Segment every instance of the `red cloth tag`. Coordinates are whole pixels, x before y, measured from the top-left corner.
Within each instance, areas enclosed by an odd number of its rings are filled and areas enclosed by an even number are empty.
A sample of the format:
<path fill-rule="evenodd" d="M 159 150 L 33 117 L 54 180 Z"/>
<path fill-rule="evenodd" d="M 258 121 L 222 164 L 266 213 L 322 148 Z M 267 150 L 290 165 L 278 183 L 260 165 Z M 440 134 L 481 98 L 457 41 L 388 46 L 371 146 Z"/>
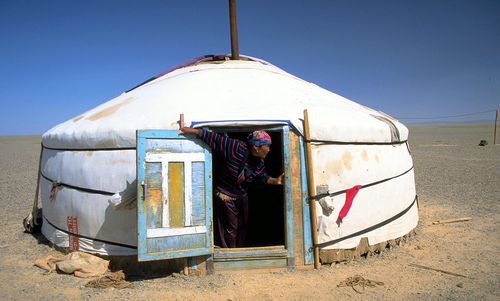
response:
<path fill-rule="evenodd" d="M 340 211 L 338 217 L 338 219 L 341 223 L 343 219 L 346 216 L 350 209 L 354 198 L 358 192 L 362 187 L 362 185 L 356 185 L 346 191 L 346 199 L 344 205 Z"/>
<path fill-rule="evenodd" d="M 79 240 L 78 233 L 79 231 L 78 226 L 78 222 L 77 217 L 69 216 L 67 218 L 67 223 L 69 235 L 69 250 L 70 252 L 79 250 Z"/>

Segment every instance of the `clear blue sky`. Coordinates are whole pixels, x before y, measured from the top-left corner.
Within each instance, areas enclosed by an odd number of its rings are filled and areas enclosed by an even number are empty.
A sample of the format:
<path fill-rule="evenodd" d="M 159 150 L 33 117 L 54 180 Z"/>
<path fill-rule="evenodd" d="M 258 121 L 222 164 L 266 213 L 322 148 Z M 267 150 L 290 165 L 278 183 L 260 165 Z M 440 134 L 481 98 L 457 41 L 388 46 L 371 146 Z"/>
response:
<path fill-rule="evenodd" d="M 497 109 L 500 103 L 500 1 L 469 0 L 361 1 L 290 1 L 238 0 L 238 17 L 240 53 L 265 59 L 295 75 L 362 104 L 398 117 L 442 116 Z M 0 135 L 41 134 L 53 126 L 108 100 L 148 78 L 198 55 L 230 52 L 228 0 L 110 1 L 0 0 Z M 473 119 L 494 119 L 494 113 L 467 117 Z"/>

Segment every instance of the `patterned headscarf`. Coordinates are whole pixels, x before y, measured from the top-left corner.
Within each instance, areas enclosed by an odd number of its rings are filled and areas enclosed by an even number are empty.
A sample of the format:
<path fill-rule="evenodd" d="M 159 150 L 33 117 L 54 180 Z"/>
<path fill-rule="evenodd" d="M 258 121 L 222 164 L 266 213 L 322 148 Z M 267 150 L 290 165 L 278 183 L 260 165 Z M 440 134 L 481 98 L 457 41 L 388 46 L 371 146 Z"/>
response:
<path fill-rule="evenodd" d="M 258 147 L 264 145 L 271 145 L 271 139 L 270 135 L 266 132 L 262 130 L 255 130 L 257 131 L 253 131 L 247 138 L 250 144 Z"/>

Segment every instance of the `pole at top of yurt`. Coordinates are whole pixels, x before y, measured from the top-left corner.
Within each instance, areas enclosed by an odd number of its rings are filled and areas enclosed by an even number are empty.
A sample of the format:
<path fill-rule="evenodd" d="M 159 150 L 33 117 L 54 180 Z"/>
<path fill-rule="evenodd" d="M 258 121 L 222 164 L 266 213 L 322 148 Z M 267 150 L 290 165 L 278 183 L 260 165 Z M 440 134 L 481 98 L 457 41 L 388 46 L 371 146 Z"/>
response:
<path fill-rule="evenodd" d="M 239 51 L 238 38 L 237 25 L 236 4 L 236 0 L 229 0 L 229 5 L 230 23 L 231 45 L 231 59 L 234 60 L 238 60 L 239 58 Z"/>

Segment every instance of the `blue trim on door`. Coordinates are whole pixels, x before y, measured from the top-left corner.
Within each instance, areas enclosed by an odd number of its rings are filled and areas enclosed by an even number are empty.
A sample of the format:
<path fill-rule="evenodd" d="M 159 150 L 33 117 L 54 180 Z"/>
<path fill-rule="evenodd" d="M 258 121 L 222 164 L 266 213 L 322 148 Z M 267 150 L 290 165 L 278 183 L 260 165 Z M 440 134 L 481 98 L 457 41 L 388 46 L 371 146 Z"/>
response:
<path fill-rule="evenodd" d="M 292 190 L 292 177 L 290 165 L 290 160 L 289 127 L 285 125 L 282 129 L 283 133 L 283 143 L 284 165 L 285 179 L 284 188 L 286 207 L 286 234 L 285 245 L 288 251 L 288 258 L 294 258 L 294 236 L 293 213 Z"/>
<path fill-rule="evenodd" d="M 191 123 L 191 127 L 202 124 L 222 123 L 239 122 L 263 122 L 278 123 L 282 123 L 286 124 L 291 125 L 291 121 L 289 120 L 278 120 L 258 119 L 250 119 L 244 120 L 246 119 L 238 119 L 230 120 L 232 119 L 229 119 L 225 120 L 217 120 L 197 121 L 192 121 Z"/>
<path fill-rule="evenodd" d="M 213 203 L 213 191 L 212 156 L 211 152 L 205 147 L 205 191 L 206 209 L 205 214 L 207 230 L 206 238 L 208 246 L 210 246 L 211 250 L 210 254 L 213 254 L 213 211 L 212 207 Z"/>
<path fill-rule="evenodd" d="M 138 250 L 138 254 L 146 254 L 146 239 L 145 235 L 141 235 L 141 229 L 146 229 L 146 213 L 142 205 L 138 204 L 143 202 L 142 201 L 144 197 L 143 190 L 142 182 L 145 178 L 145 166 L 146 142 L 145 133 L 141 131 L 136 131 L 137 141 L 137 146 L 136 150 L 137 160 L 136 172 L 137 184 L 137 222 L 138 220 L 137 231 L 138 242 L 137 246 Z"/>
<path fill-rule="evenodd" d="M 209 127 L 219 126 L 216 123 L 220 123 L 220 126 L 234 127 L 236 126 L 230 123 L 239 122 L 248 123 L 235 127 L 249 127 L 247 126 L 257 127 L 262 126 L 267 128 L 267 126 L 277 126 L 273 129 L 282 129 L 281 124 L 286 125 L 290 128 L 296 130 L 301 136 L 299 129 L 296 128 L 290 120 L 285 120 L 275 119 L 277 120 L 269 119 L 236 119 L 232 120 L 228 119 L 226 120 L 214 120 L 196 121 L 192 121 L 189 127 L 199 127 L 205 125 L 205 124 Z M 261 123 L 263 124 L 250 124 L 251 122 Z M 267 129 L 271 130 L 274 128 L 269 128 Z M 269 125 L 264 123 L 269 122 Z"/>

